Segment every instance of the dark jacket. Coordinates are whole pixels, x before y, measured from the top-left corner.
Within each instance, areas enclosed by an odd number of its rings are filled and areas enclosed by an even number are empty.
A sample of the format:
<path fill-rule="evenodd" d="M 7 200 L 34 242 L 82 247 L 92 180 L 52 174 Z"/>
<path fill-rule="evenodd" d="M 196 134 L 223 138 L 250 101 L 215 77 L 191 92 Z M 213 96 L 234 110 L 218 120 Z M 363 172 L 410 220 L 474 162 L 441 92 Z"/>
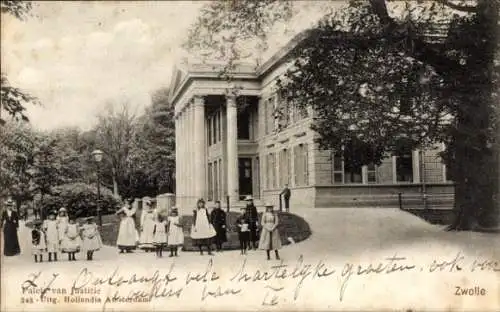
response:
<path fill-rule="evenodd" d="M 289 199 L 291 196 L 291 192 L 289 188 L 285 188 L 280 194 L 284 196 L 284 198 Z"/>
<path fill-rule="evenodd" d="M 221 242 L 225 242 L 227 241 L 226 232 L 226 214 L 223 210 L 219 208 L 214 208 L 216 209 L 213 209 L 210 215 L 210 221 L 212 224 L 217 234 L 216 237 L 217 239 L 223 241 Z"/>

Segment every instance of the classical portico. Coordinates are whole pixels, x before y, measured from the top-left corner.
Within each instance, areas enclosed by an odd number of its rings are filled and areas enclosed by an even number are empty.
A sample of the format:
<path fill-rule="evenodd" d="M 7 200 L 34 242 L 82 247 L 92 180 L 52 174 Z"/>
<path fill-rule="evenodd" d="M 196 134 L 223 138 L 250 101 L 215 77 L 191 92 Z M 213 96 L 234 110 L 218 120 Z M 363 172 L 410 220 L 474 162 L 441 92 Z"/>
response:
<path fill-rule="evenodd" d="M 219 200 L 226 206 L 226 196 L 229 196 L 230 204 L 234 205 L 240 201 L 239 176 L 240 170 L 238 133 L 238 103 L 247 98 L 253 99 L 252 106 L 255 120 L 257 116 L 257 106 L 256 97 L 259 93 L 259 84 L 253 81 L 253 71 L 249 70 L 246 74 L 242 74 L 242 80 L 235 82 L 246 87 L 238 95 L 234 94 L 234 85 L 220 79 L 216 71 L 196 71 L 203 68 L 192 67 L 174 77 L 175 82 L 171 90 L 171 101 L 175 108 L 176 150 L 176 204 L 184 213 L 188 213 L 194 209 L 197 199 L 202 198 L 209 201 Z M 248 138 L 239 143 L 246 145 L 254 144 Z M 250 156 L 255 157 L 257 151 L 256 147 Z M 242 151 L 246 156 L 249 152 L 244 148 Z M 245 118 L 244 122 L 249 123 Z"/>

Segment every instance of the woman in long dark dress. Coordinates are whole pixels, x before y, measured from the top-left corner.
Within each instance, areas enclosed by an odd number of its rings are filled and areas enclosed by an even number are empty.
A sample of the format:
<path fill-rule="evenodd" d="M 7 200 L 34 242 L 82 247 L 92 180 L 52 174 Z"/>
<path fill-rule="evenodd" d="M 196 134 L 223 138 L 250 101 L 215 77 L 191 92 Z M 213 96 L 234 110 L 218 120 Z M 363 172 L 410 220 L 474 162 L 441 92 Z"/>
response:
<path fill-rule="evenodd" d="M 2 212 L 1 223 L 3 228 L 4 244 L 4 256 L 15 256 L 20 254 L 20 248 L 17 231 L 19 226 L 19 218 L 17 212 L 13 210 L 14 204 L 12 200 L 9 200 L 5 203 L 7 210 Z"/>

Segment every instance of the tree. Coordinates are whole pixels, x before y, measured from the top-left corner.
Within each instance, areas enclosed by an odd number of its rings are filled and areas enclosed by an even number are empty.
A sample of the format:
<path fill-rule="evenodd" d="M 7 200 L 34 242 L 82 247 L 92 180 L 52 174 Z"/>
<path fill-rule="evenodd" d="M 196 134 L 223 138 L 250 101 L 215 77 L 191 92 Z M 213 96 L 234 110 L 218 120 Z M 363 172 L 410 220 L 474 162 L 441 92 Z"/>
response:
<path fill-rule="evenodd" d="M 59 153 L 58 155 L 57 144 L 57 140 L 44 133 L 42 133 L 37 135 L 37 143 L 34 149 L 32 181 L 35 186 L 34 190 L 40 193 L 42 205 L 45 196 L 52 194 L 52 188 L 64 182 L 61 175 L 61 158 Z M 45 216 L 42 210 L 42 218 Z"/>
<path fill-rule="evenodd" d="M 0 4 L 1 13 L 4 13 L 9 14 L 19 19 L 23 19 L 27 17 L 30 13 L 32 8 L 32 2 L 30 1 L 23 1 L 16 0 L 12 1 L 1 1 Z"/>
<path fill-rule="evenodd" d="M 37 98 L 25 92 L 18 88 L 11 86 L 8 81 L 7 76 L 3 73 L 1 73 L 0 90 L 0 126 L 6 123 L 2 116 L 2 110 L 4 110 L 11 116 L 15 118 L 19 118 L 25 121 L 29 121 L 24 113 L 25 109 L 24 105 L 28 103 L 39 104 L 39 102 Z M 19 19 L 23 19 L 28 16 L 32 8 L 32 4 L 31 1 L 0 1 L 1 14 L 9 14 Z"/>
<path fill-rule="evenodd" d="M 147 195 L 152 196 L 159 193 L 174 192 L 175 188 L 175 130 L 174 113 L 173 108 L 168 101 L 168 89 L 162 89 L 155 92 L 152 96 L 152 105 L 146 109 L 145 114 L 138 119 L 134 147 L 132 155 L 135 157 L 130 160 L 135 164 L 136 173 L 144 179 L 143 184 L 147 185 L 151 188 L 150 193 L 141 196 Z"/>
<path fill-rule="evenodd" d="M 493 195 L 498 188 L 498 150 L 494 149 L 499 121 L 494 119 L 495 98 L 494 83 L 498 65 L 493 62 L 498 46 L 498 1 L 478 0 L 474 5 L 442 0 L 412 3 L 408 2 L 400 9 L 399 17 L 389 10 L 385 0 L 350 1 L 349 6 L 333 15 L 328 15 L 314 28 L 291 56 L 295 61 L 284 79 L 277 82 L 284 97 L 300 106 L 312 106 L 316 112 L 314 128 L 318 133 L 322 147 L 340 150 L 346 146 L 371 146 L 371 156 L 356 160 L 362 162 L 377 162 L 388 153 L 393 153 L 402 145 L 409 147 L 425 146 L 438 141 L 446 142 L 448 150 L 444 158 L 451 170 L 456 184 L 455 199 L 456 220 L 449 229 L 464 230 L 495 226 L 498 222 L 498 204 Z M 259 23 L 274 24 L 276 20 L 260 19 L 258 11 L 243 0 L 244 8 L 237 5 L 228 5 L 213 14 L 206 31 L 218 33 L 228 37 L 227 32 L 243 33 L 260 37 Z M 261 6 L 287 7 L 291 4 L 279 1 L 260 1 Z M 217 27 L 229 14 L 238 28 Z M 219 39 L 214 46 L 223 45 L 235 46 L 234 42 Z M 461 15 L 445 13 L 445 9 L 460 10 Z"/>
<path fill-rule="evenodd" d="M 95 130 L 97 147 L 105 153 L 105 157 L 102 166 L 110 165 L 111 177 L 113 192 L 116 197 L 123 195 L 120 191 L 120 185 L 125 181 L 127 170 L 129 166 L 128 162 L 133 144 L 135 129 L 136 116 L 130 112 L 127 101 L 120 105 L 118 109 L 115 109 L 112 104 L 108 105 L 106 112 L 98 116 L 98 122 Z M 103 174 L 107 171 L 103 170 Z"/>
<path fill-rule="evenodd" d="M 32 175 L 32 168 L 34 156 L 34 150 L 36 143 L 36 133 L 28 126 L 20 122 L 10 121 L 3 126 L 0 132 L 0 198 L 10 196 L 16 203 L 17 209 L 25 201 L 31 199 L 33 195 L 33 189 L 31 181 Z"/>

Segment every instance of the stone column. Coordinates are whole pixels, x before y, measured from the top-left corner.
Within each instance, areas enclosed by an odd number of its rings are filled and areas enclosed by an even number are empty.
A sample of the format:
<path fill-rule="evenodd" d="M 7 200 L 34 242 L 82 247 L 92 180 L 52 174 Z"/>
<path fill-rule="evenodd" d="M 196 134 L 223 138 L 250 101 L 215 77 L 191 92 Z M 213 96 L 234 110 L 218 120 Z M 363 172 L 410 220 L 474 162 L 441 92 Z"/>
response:
<path fill-rule="evenodd" d="M 194 153 L 195 159 L 194 164 L 194 171 L 196 175 L 194 182 L 196 198 L 206 198 L 206 152 L 205 148 L 206 143 L 205 126 L 205 111 L 204 100 L 202 96 L 198 96 L 194 98 L 193 106 L 194 124 Z"/>
<path fill-rule="evenodd" d="M 181 129 L 180 120 L 181 116 L 179 112 L 175 118 L 175 166 L 176 164 L 175 178 L 176 186 L 175 191 L 176 199 L 176 203 L 180 203 L 179 198 L 180 200 L 181 192 L 181 182 L 182 176 L 180 171 L 179 170 L 181 159 L 181 154 L 180 150 L 181 146 L 180 133 Z"/>
<path fill-rule="evenodd" d="M 181 142 L 180 144 L 182 149 L 181 162 L 181 174 L 182 194 L 181 207 L 179 208 L 185 209 L 186 204 L 187 188 L 187 183 L 188 183 L 186 174 L 187 166 L 187 161 L 186 157 L 187 153 L 187 144 L 188 146 L 186 128 L 187 116 L 186 111 L 184 108 L 181 113 L 181 124 L 182 134 L 180 138 Z"/>
<path fill-rule="evenodd" d="M 237 115 L 236 98 L 233 96 L 226 96 L 226 107 L 227 129 L 227 191 L 230 198 L 230 204 L 232 205 L 239 200 L 238 165 L 237 134 Z"/>
<path fill-rule="evenodd" d="M 187 134 L 187 138 L 186 142 L 187 146 L 187 153 L 186 157 L 187 163 L 186 177 L 187 185 L 187 192 L 186 196 L 188 209 L 190 210 L 194 209 L 193 203 L 195 198 L 194 189 L 194 180 L 197 178 L 192 174 L 194 173 L 193 168 L 193 163 L 194 159 L 193 150 L 194 141 L 193 132 L 193 112 L 191 103 L 188 103 L 187 110 L 187 126 L 186 130 Z"/>

